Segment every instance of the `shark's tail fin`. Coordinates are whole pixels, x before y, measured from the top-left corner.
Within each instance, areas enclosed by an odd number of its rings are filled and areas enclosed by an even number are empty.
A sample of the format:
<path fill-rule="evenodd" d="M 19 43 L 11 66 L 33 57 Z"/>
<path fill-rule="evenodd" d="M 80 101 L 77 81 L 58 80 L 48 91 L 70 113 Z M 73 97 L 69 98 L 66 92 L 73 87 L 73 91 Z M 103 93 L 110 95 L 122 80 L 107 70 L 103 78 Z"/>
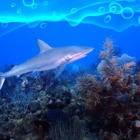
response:
<path fill-rule="evenodd" d="M 0 91 L 4 83 L 5 79 L 5 77 L 2 77 L 2 74 L 4 73 L 0 73 Z"/>

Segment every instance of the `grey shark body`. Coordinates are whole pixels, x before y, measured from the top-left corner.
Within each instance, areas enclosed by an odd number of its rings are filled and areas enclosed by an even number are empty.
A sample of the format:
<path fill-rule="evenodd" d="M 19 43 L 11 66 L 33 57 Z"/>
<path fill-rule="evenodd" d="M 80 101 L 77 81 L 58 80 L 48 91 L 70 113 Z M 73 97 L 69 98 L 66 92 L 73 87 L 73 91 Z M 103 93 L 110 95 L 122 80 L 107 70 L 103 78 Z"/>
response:
<path fill-rule="evenodd" d="M 5 73 L 0 73 L 0 89 L 1 89 L 4 83 L 6 77 L 15 76 L 19 76 L 25 73 L 39 71 L 44 71 L 53 69 L 58 68 L 58 72 L 55 77 L 55 78 L 59 76 L 65 68 L 67 64 L 71 63 L 71 62 L 75 61 L 84 57 L 90 52 L 94 49 L 90 47 L 83 47 L 75 46 L 63 47 L 53 48 L 51 47 L 47 44 L 41 40 L 38 39 L 38 44 L 40 48 L 40 50 L 39 54 L 27 61 L 20 65 L 16 66 L 9 71 Z"/>

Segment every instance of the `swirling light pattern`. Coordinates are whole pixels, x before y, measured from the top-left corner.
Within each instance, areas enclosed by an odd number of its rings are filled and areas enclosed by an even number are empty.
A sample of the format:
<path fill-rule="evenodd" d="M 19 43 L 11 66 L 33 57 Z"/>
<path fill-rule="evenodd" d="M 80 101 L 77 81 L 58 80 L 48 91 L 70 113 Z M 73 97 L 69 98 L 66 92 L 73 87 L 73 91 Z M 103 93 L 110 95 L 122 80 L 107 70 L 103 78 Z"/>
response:
<path fill-rule="evenodd" d="M 40 28 L 46 28 L 47 26 L 47 21 L 52 22 L 66 21 L 72 26 L 76 26 L 80 24 L 80 23 L 91 24 L 105 28 L 112 29 L 119 32 L 124 30 L 132 26 L 139 26 L 140 24 L 140 0 L 87 0 L 75 0 L 71 1 L 61 0 L 54 0 L 56 1 L 50 0 L 13 0 L 12 4 L 9 0 L 5 0 L 1 2 L 0 3 L 0 18 L 1 26 L 5 31 L 5 33 L 16 29 L 24 25 L 28 25 L 31 28 L 35 28 L 36 26 L 40 26 Z M 17 24 L 11 25 L 9 24 L 13 23 L 13 22 Z"/>

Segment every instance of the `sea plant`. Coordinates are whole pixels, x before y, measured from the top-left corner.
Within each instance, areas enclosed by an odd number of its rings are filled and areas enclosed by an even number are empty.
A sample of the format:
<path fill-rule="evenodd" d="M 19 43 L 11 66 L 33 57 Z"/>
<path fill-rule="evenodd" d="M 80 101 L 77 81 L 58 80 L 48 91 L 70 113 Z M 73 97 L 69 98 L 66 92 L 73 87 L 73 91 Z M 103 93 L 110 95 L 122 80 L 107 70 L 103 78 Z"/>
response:
<path fill-rule="evenodd" d="M 85 128 L 84 123 L 80 120 L 79 119 L 79 118 L 74 119 L 76 120 L 70 120 L 68 124 L 66 123 L 62 123 L 58 121 L 57 120 L 57 124 L 53 125 L 55 124 L 51 124 L 50 127 L 50 134 L 51 140 L 61 140 L 59 139 L 64 140 L 83 140 L 85 133 Z"/>
<path fill-rule="evenodd" d="M 79 87 L 80 92 L 83 97 L 85 97 L 86 101 L 85 106 L 87 110 L 92 111 L 93 111 L 98 104 L 101 104 L 101 102 L 99 94 L 101 91 L 101 87 L 97 80 L 96 80 L 95 76 L 89 74 L 83 77 L 80 77 L 78 78 L 78 82 L 77 86 Z"/>
<path fill-rule="evenodd" d="M 108 92 L 115 93 L 126 93 L 130 91 L 130 84 L 133 83 L 133 78 L 132 71 L 136 64 L 134 61 L 126 63 L 122 64 L 124 65 L 119 65 L 118 60 L 118 56 L 115 56 L 114 53 L 114 43 L 112 39 L 108 38 L 107 38 L 104 43 L 103 47 L 103 51 L 100 52 L 99 57 L 101 60 L 101 61 L 97 68 L 99 73 L 100 73 L 101 77 L 101 79 L 106 86 L 108 90 Z"/>

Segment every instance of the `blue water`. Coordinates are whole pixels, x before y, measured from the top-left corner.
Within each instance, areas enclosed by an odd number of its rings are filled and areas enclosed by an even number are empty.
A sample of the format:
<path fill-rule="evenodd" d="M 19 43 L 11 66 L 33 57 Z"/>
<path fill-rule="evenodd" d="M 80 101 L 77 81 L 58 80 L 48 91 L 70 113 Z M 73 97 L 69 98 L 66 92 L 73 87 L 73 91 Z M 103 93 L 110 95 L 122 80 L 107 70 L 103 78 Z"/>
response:
<path fill-rule="evenodd" d="M 57 23 L 48 23 L 47 28 L 43 29 L 40 29 L 40 27 L 38 27 L 31 29 L 26 26 L 25 26 L 14 31 L 0 38 L 0 49 L 1 47 L 0 56 L 0 64 L 12 64 L 16 65 L 25 61 L 29 59 L 35 55 L 39 52 L 37 41 L 38 38 L 43 40 L 53 47 L 68 46 L 73 45 L 92 46 L 94 47 L 94 51 L 87 56 L 87 57 L 80 60 L 76 63 L 91 63 L 95 62 L 98 57 L 100 50 L 102 50 L 102 45 L 106 37 L 110 37 L 114 39 L 116 43 L 115 44 L 120 47 L 121 47 L 122 53 L 127 53 L 128 55 L 136 57 L 138 61 L 140 58 L 139 51 L 140 53 L 140 27 L 132 27 L 125 30 L 121 32 L 117 32 L 109 29 L 106 29 L 92 25 L 85 24 L 81 24 L 75 27 L 71 27 L 67 22 L 59 22 Z"/>

